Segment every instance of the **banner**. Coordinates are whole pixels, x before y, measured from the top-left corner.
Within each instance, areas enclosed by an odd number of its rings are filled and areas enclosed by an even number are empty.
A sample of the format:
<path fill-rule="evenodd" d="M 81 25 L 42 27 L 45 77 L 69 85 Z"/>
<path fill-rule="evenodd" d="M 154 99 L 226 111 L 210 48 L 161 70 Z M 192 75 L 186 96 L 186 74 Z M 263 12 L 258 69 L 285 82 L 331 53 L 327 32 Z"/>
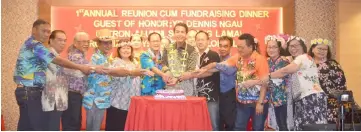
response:
<path fill-rule="evenodd" d="M 277 34 L 282 33 L 282 8 L 270 8 L 236 7 L 52 7 L 51 12 L 51 21 L 53 30 L 58 29 L 66 32 L 68 40 L 66 47 L 67 47 L 73 42 L 73 38 L 76 32 L 83 31 L 89 33 L 91 39 L 95 38 L 97 30 L 105 28 L 111 29 L 114 37 L 118 38 L 125 37 L 129 37 L 134 33 L 139 33 L 145 36 L 152 32 L 158 32 L 164 37 L 172 38 L 174 25 L 180 22 L 186 23 L 190 29 L 201 30 L 207 31 L 210 36 L 210 47 L 215 50 L 217 50 L 218 44 L 218 38 L 225 35 L 232 37 L 235 41 L 238 36 L 244 33 L 250 33 L 256 37 L 259 41 L 261 53 L 265 54 L 264 37 L 269 34 Z M 90 48 L 88 58 L 93 52 L 94 48 Z M 148 47 L 146 39 L 143 43 L 144 48 Z M 235 53 L 236 51 L 235 44 L 231 52 Z M 95 47 L 94 42 L 90 46 Z M 66 55 L 65 51 L 62 56 Z"/>

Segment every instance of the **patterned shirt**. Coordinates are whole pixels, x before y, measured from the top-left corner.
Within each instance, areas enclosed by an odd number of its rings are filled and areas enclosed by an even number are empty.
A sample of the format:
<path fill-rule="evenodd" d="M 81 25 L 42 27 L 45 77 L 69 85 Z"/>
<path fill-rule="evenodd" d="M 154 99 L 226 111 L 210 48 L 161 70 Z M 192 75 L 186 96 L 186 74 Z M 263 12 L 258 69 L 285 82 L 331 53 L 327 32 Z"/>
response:
<path fill-rule="evenodd" d="M 312 94 L 324 92 L 320 86 L 320 84 L 318 78 L 318 70 L 316 65 L 312 58 L 308 55 L 307 54 L 303 54 L 303 55 L 298 56 L 294 59 L 293 63 L 297 64 L 300 68 L 299 69 L 296 73 L 294 73 L 296 76 L 295 80 L 292 80 L 294 85 L 292 87 L 291 92 L 293 95 L 293 99 L 295 100 L 299 100 L 307 96 Z"/>
<path fill-rule="evenodd" d="M 246 88 L 242 87 L 242 82 L 249 80 L 254 80 L 259 79 L 269 74 L 269 70 L 267 60 L 261 55 L 255 51 L 254 51 L 250 57 L 249 59 L 245 59 L 241 58 L 237 55 L 232 57 L 227 60 L 228 65 L 236 67 L 238 67 L 237 76 L 237 87 L 236 91 L 237 95 L 237 98 L 240 103 L 247 104 L 253 103 L 258 101 L 260 93 L 261 86 L 257 85 L 253 86 L 254 87 Z M 269 95 L 268 97 L 267 93 L 264 101 L 265 103 L 268 101 Z"/>
<path fill-rule="evenodd" d="M 68 84 L 69 90 L 78 92 L 83 93 L 84 93 L 87 88 L 87 82 L 86 77 L 79 77 L 71 76 L 67 76 L 68 78 Z M 68 59 L 71 61 L 77 64 L 86 64 L 90 63 L 85 59 L 85 57 L 84 53 L 77 49 L 72 45 L 70 48 L 69 46 Z"/>
<path fill-rule="evenodd" d="M 171 43 L 164 51 L 164 55 L 162 58 L 162 64 L 163 64 L 168 67 L 170 71 L 169 71 L 172 77 L 179 77 L 185 72 L 190 72 L 195 70 L 198 59 L 198 54 L 195 48 L 187 43 L 185 47 L 175 47 L 178 46 L 174 43 Z M 166 89 L 180 89 L 184 90 L 184 94 L 187 96 L 195 96 L 197 95 L 196 88 L 193 78 L 189 80 L 185 80 L 178 83 L 174 86 L 166 86 Z"/>
<path fill-rule="evenodd" d="M 131 97 L 134 96 L 139 96 L 140 94 L 140 77 L 137 77 L 128 76 L 124 77 L 113 77 L 111 83 L 112 92 L 111 95 L 111 105 L 116 108 L 123 110 L 128 110 L 130 103 Z M 131 63 L 127 63 L 121 59 L 117 58 L 113 61 L 112 67 L 120 68 L 124 68 L 128 70 L 132 70 L 137 68 L 136 62 Z"/>
<path fill-rule="evenodd" d="M 87 90 L 84 94 L 83 102 L 83 106 L 88 110 L 92 108 L 93 103 L 100 109 L 105 109 L 110 107 L 110 102 L 111 88 L 109 83 L 111 82 L 111 77 L 107 75 L 93 73 L 88 76 L 88 86 L 89 88 Z M 107 55 L 105 55 L 99 50 L 98 50 L 92 55 L 91 60 L 91 64 L 94 65 L 102 65 L 109 66 L 111 63 Z"/>
<path fill-rule="evenodd" d="M 287 104 L 287 94 L 286 83 L 287 77 L 283 77 L 285 78 L 271 79 L 271 80 L 269 84 L 269 87 L 271 95 L 270 97 L 271 97 L 272 104 L 277 107 L 282 105 Z M 289 63 L 289 61 L 284 57 L 279 57 L 274 61 L 270 58 L 267 59 L 270 70 L 270 72 L 274 72 L 288 65 Z"/>
<path fill-rule="evenodd" d="M 156 74 L 153 77 L 149 76 L 145 76 L 142 78 L 141 91 L 141 95 L 154 95 L 156 91 L 156 90 L 163 89 L 165 85 L 164 81 L 163 81 L 162 77 Z M 159 55 L 156 57 L 153 52 L 149 48 L 149 50 L 141 54 L 140 58 L 141 68 L 150 70 L 151 68 L 155 67 L 159 69 L 162 69 L 162 64 L 160 63 L 161 59 L 161 55 Z"/>
<path fill-rule="evenodd" d="M 43 112 L 44 111 L 54 111 L 52 110 L 62 111 L 66 110 L 68 107 L 68 94 L 67 79 L 64 72 L 64 68 L 58 65 L 52 63 L 48 65 L 48 69 L 46 71 L 46 84 L 44 89 L 42 92 L 42 100 L 41 98 Z M 52 47 L 50 50 L 54 55 L 58 56 L 58 54 Z"/>
<path fill-rule="evenodd" d="M 45 74 L 47 67 L 52 61 L 55 57 L 55 55 L 51 53 L 48 49 L 44 47 L 42 43 L 36 40 L 35 39 L 35 38 L 31 36 L 31 37 L 27 39 L 21 48 L 18 57 L 14 74 L 14 78 L 13 78 L 16 84 L 20 84 L 29 87 L 44 87 L 46 79 L 46 75 Z"/>

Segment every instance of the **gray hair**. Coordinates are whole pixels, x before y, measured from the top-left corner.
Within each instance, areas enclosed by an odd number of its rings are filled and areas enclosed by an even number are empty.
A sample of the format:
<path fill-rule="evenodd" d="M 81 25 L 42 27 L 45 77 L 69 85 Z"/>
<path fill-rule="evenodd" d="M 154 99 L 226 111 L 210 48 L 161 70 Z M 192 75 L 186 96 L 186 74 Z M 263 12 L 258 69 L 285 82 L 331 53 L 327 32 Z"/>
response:
<path fill-rule="evenodd" d="M 78 40 L 79 37 L 84 35 L 85 36 L 89 37 L 89 34 L 85 32 L 77 32 L 74 37 L 74 41 Z"/>

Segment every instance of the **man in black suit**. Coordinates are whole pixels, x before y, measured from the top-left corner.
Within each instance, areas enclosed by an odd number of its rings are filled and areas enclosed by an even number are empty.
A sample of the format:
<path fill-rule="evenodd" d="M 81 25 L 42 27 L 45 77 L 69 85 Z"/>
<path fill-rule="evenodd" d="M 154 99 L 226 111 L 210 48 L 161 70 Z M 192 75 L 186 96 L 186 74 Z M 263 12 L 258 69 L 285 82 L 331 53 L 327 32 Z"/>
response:
<path fill-rule="evenodd" d="M 218 131 L 219 129 L 219 105 L 218 100 L 219 102 L 220 80 L 220 76 L 219 72 L 215 72 L 217 73 L 209 74 L 204 74 L 200 76 L 189 75 L 183 76 L 180 78 L 186 80 L 189 78 L 196 78 L 196 87 L 198 94 L 198 96 L 207 98 L 207 103 L 208 109 L 212 123 L 212 127 L 214 131 Z M 208 33 L 204 31 L 199 31 L 196 35 L 195 37 L 196 41 L 196 45 L 198 49 L 199 58 L 198 59 L 196 69 L 199 69 L 211 63 L 216 62 L 216 63 L 220 62 L 220 58 L 217 52 L 215 52 L 209 49 L 208 45 L 210 42 Z"/>

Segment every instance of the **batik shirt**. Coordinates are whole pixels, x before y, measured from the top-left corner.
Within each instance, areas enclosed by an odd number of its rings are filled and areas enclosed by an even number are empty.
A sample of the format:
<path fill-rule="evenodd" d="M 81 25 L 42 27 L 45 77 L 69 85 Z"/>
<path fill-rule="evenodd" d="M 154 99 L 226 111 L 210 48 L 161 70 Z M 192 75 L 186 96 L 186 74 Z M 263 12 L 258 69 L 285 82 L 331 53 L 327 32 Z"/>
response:
<path fill-rule="evenodd" d="M 58 65 L 52 63 L 48 65 L 48 69 L 46 71 L 46 84 L 44 89 L 42 92 L 42 99 L 41 97 L 42 107 L 43 111 L 54 111 L 52 110 L 62 111 L 66 110 L 68 107 L 68 94 L 67 79 L 65 75 L 64 68 Z M 52 48 L 50 48 L 51 53 L 52 53 L 58 57 L 58 53 Z"/>
<path fill-rule="evenodd" d="M 187 46 L 183 47 L 175 47 L 178 46 L 174 43 L 171 43 L 164 51 L 164 55 L 162 58 L 162 62 L 165 66 L 163 67 L 168 67 L 170 71 L 168 73 L 173 77 L 179 78 L 184 72 L 191 72 L 195 70 L 198 59 L 198 54 L 195 47 L 188 44 L 184 44 Z M 195 96 L 199 93 L 197 93 L 195 84 L 193 79 L 188 79 L 190 80 L 186 80 L 179 82 L 174 86 L 166 86 L 166 89 L 180 89 L 184 90 L 184 94 L 187 96 Z"/>
<path fill-rule="evenodd" d="M 69 90 L 78 92 L 83 93 L 84 93 L 87 88 L 87 79 L 86 75 L 85 77 L 67 76 L 68 78 L 68 84 Z M 84 53 L 77 49 L 76 49 L 73 45 L 69 47 L 68 58 L 71 61 L 77 64 L 87 64 L 89 63 L 88 60 L 86 60 Z"/>
<path fill-rule="evenodd" d="M 125 77 L 112 77 L 111 85 L 112 89 L 111 98 L 111 105 L 116 108 L 119 109 L 124 110 L 128 110 L 130 103 L 131 97 L 134 96 L 139 96 L 140 94 L 140 77 L 127 76 Z M 135 61 L 131 63 L 128 63 L 121 59 L 117 58 L 112 62 L 112 67 L 119 68 L 124 68 L 128 70 L 133 70 L 137 68 L 139 67 L 137 66 Z"/>
<path fill-rule="evenodd" d="M 142 78 L 141 89 L 141 95 L 154 95 L 156 91 L 156 90 L 163 89 L 165 85 L 165 84 L 161 76 L 160 76 L 156 74 L 153 77 L 149 76 L 145 76 Z M 142 53 L 140 57 L 141 68 L 151 70 L 151 68 L 155 67 L 161 70 L 163 66 L 162 67 L 161 60 L 161 54 L 159 54 L 156 56 L 150 49 L 147 51 Z"/>
<path fill-rule="evenodd" d="M 83 106 L 88 110 L 92 108 L 93 103 L 100 109 L 105 109 L 110 107 L 110 103 L 111 87 L 110 88 L 111 77 L 107 75 L 103 74 L 91 73 L 88 77 L 88 89 L 84 94 L 83 102 Z M 110 66 L 111 62 L 107 55 L 103 54 L 100 50 L 98 50 L 92 55 L 91 60 L 91 65 L 99 65 Z"/>
<path fill-rule="evenodd" d="M 269 70 L 267 60 L 261 55 L 255 51 L 254 51 L 250 57 L 249 59 L 243 59 L 241 58 L 237 55 L 232 57 L 227 60 L 228 65 L 233 66 L 238 68 L 237 75 L 237 87 L 236 91 L 237 95 L 237 98 L 240 103 L 247 104 L 258 102 L 258 98 L 259 100 L 261 86 L 260 85 L 256 85 L 252 87 L 248 88 L 246 88 L 242 87 L 242 83 L 245 81 L 250 80 L 256 80 L 266 76 L 269 74 Z M 264 99 L 265 104 L 268 100 L 269 96 L 267 93 Z"/>
<path fill-rule="evenodd" d="M 285 78 L 271 79 L 271 81 L 269 83 L 269 87 L 271 100 L 273 105 L 277 107 L 278 106 L 280 106 L 284 104 L 287 104 L 287 90 L 286 85 L 287 77 L 283 77 Z M 274 72 L 288 65 L 289 63 L 289 61 L 284 57 L 279 57 L 274 61 L 270 58 L 267 59 L 269 67 L 270 72 Z"/>
<path fill-rule="evenodd" d="M 55 55 L 51 53 L 48 49 L 44 47 L 42 43 L 34 39 L 34 37 L 29 37 L 25 42 L 21 48 L 18 57 L 14 74 L 14 78 L 13 78 L 16 84 L 20 84 L 29 87 L 44 87 L 46 79 L 46 75 L 45 74 L 47 67 L 52 61 L 55 57 Z"/>

